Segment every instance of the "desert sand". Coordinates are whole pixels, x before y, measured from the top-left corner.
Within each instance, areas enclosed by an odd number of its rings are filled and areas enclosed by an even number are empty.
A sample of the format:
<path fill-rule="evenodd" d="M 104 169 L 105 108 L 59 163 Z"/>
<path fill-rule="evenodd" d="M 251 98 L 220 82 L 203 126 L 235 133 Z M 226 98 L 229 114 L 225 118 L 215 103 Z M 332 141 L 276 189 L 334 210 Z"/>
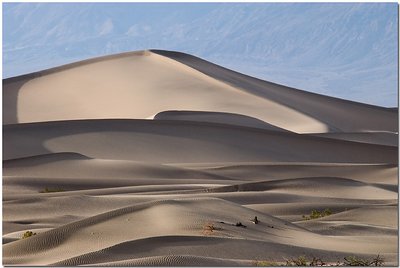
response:
<path fill-rule="evenodd" d="M 102 57 L 3 80 L 3 265 L 117 266 L 249 266 L 279 264 L 300 256 L 321 258 L 327 264 L 334 264 L 348 256 L 371 260 L 379 254 L 387 265 L 398 265 L 398 110 L 363 104 L 321 95 L 272 83 L 238 73 L 184 53 L 156 50 L 148 50 Z M 323 217 L 307 219 L 312 210 L 322 211 L 328 208 L 332 213 Z M 36 235 L 22 239 L 25 231 L 33 231 Z"/>

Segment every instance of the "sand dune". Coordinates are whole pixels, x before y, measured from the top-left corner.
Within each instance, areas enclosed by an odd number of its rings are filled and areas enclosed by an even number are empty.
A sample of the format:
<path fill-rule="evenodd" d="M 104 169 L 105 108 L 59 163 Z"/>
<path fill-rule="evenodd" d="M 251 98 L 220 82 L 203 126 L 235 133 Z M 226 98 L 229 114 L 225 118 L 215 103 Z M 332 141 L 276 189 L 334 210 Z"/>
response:
<path fill-rule="evenodd" d="M 156 120 L 79 120 L 75 121 L 65 121 L 8 125 L 4 126 L 4 140 L 3 144 L 5 160 L 41 154 L 72 151 L 94 158 L 142 161 L 164 163 L 199 162 L 211 161 L 220 162 L 273 161 L 335 162 L 364 163 L 397 163 L 397 149 L 389 146 L 366 144 L 308 136 L 227 125 L 199 122 Z M 307 154 L 302 153 L 307 150 Z"/>
<path fill-rule="evenodd" d="M 153 119 L 158 120 L 179 120 L 201 122 L 208 122 L 226 124 L 240 126 L 255 128 L 265 129 L 270 130 L 281 131 L 285 132 L 285 129 L 279 128 L 277 127 L 252 117 L 235 114 L 231 113 L 194 111 L 164 111 L 166 112 L 161 112 L 155 115 Z"/>
<path fill-rule="evenodd" d="M 391 132 L 361 132 L 357 133 L 331 133 L 311 134 L 314 136 L 324 137 L 329 138 L 343 140 L 375 144 L 385 145 L 398 147 L 398 134 Z"/>
<path fill-rule="evenodd" d="M 329 264 L 335 264 L 350 255 L 371 259 L 380 253 L 387 265 L 398 265 L 398 111 L 324 96 L 275 84 L 240 74 L 187 54 L 168 51 L 153 50 L 126 53 L 88 60 L 35 73 L 3 80 L 3 265 L 112 266 L 253 266 L 271 264 L 286 264 L 285 260 L 303 255 L 308 258 L 319 257 Z M 306 219 L 312 211 L 329 209 L 333 214 L 315 219 Z M 22 239 L 26 231 L 33 231 L 35 235 Z"/>
<path fill-rule="evenodd" d="M 171 58 L 218 80 L 242 89 L 247 92 L 272 101 L 293 109 L 325 123 L 330 130 L 349 131 L 383 130 L 397 132 L 398 128 L 397 115 L 397 110 L 385 108 L 353 102 L 312 93 L 276 84 L 251 77 L 238 73 L 206 61 L 188 54 L 171 51 L 159 50 L 151 50 L 151 52 Z"/>
<path fill-rule="evenodd" d="M 315 244 L 310 247 L 340 252 L 344 249 L 340 247 L 342 240 L 352 244 L 355 248 L 363 242 L 349 239 L 333 239 L 323 245 L 324 237 L 308 232 L 282 220 L 247 209 L 228 202 L 217 199 L 208 199 L 196 198 L 188 199 L 157 201 L 143 203 L 104 213 L 62 226 L 25 240 L 21 240 L 3 245 L 3 255 L 8 264 L 14 263 L 16 259 L 20 264 L 26 263 L 44 265 L 48 261 L 55 262 L 66 260 L 57 264 L 68 265 L 86 264 L 81 261 L 76 262 L 67 260 L 73 258 L 91 263 L 100 259 L 93 252 L 104 248 L 113 247 L 117 243 L 122 243 L 134 238 L 136 243 L 140 243 L 140 239 L 153 238 L 168 233 L 173 237 L 177 235 L 191 235 L 188 242 L 193 245 L 193 239 L 203 241 L 208 245 L 199 249 L 184 246 L 184 238 L 177 237 L 174 241 L 193 253 L 195 252 L 201 256 L 216 257 L 217 254 L 228 259 L 242 259 L 246 256 L 252 258 L 262 258 L 268 248 L 275 247 L 277 242 L 285 247 L 305 247 L 302 239 L 293 241 L 296 236 L 311 239 Z M 394 248 L 386 244 L 385 240 L 372 245 L 364 246 L 357 251 L 362 254 L 374 253 L 378 249 L 386 249 L 393 254 Z M 139 252 L 135 250 L 136 254 L 141 253 L 160 255 L 153 252 L 148 248 L 157 248 L 157 243 L 149 243 L 147 247 L 143 244 L 134 247 L 130 244 L 127 248 L 141 248 Z M 213 237 L 214 233 L 227 244 L 223 246 L 218 242 L 209 241 L 201 235 Z M 255 225 L 249 221 L 257 213 L 261 224 Z M 208 224 L 214 224 L 216 229 L 209 234 L 204 227 Z M 257 241 L 268 243 L 260 243 L 257 251 L 248 245 Z M 247 228 L 233 226 L 239 220 L 246 224 Z M 117 257 L 122 253 L 125 247 L 116 247 Z M 72 248 L 68 247 L 69 242 L 76 246 Z M 107 255 L 106 260 L 116 261 Z M 210 246 L 214 244 L 218 245 L 214 249 Z M 186 251 L 184 255 L 192 255 Z M 232 250 L 222 250 L 227 247 Z"/>
<path fill-rule="evenodd" d="M 160 179 L 181 181 L 195 177 L 197 181 L 204 180 L 214 181 L 221 180 L 231 180 L 231 178 L 211 173 L 167 165 L 151 163 L 151 164 L 126 160 L 100 159 L 92 159 L 76 153 L 53 153 L 55 154 L 38 155 L 30 157 L 8 160 L 3 162 L 5 169 L 3 175 L 11 178 L 21 177 L 19 178 L 35 177 L 46 178 L 54 180 L 58 178 L 63 179 L 67 173 L 70 179 L 110 179 L 108 183 L 117 183 L 117 181 L 128 181 L 134 179 L 138 182 L 143 179 L 146 179 L 146 185 L 150 185 L 150 179 L 156 179 L 161 183 Z"/>
<path fill-rule="evenodd" d="M 165 256 L 147 257 L 142 258 L 132 259 L 125 260 L 112 262 L 96 263 L 96 266 L 131 266 L 129 267 L 136 266 L 179 266 L 187 267 L 190 266 L 209 266 L 213 267 L 220 266 L 227 266 L 231 267 L 240 266 L 249 266 L 253 264 L 253 262 L 236 260 L 231 260 L 218 258 L 202 257 L 186 255 L 169 255 Z"/>
<path fill-rule="evenodd" d="M 246 191 L 258 191 L 281 192 L 287 192 L 295 194 L 300 194 L 312 196 L 317 195 L 325 197 L 336 197 L 339 190 L 342 198 L 379 199 L 396 199 L 397 195 L 397 189 L 394 187 L 390 188 L 379 185 L 373 185 L 349 179 L 330 177 L 314 177 L 312 178 L 302 178 L 279 180 L 263 182 L 244 183 L 238 185 L 226 186 L 212 189 L 212 191 L 221 192 Z M 335 191 L 331 191 L 332 187 L 334 187 Z M 316 191 L 318 193 L 312 193 Z"/>
<path fill-rule="evenodd" d="M 255 265 L 256 261 L 265 259 L 281 261 L 284 259 L 275 257 L 277 253 L 289 258 L 285 253 L 290 251 L 297 255 L 303 254 L 310 258 L 313 254 L 299 247 L 287 245 L 278 245 L 273 243 L 261 241 L 249 241 L 243 240 L 206 238 L 188 237 L 156 237 L 158 238 L 147 239 L 143 241 L 135 241 L 132 243 L 127 242 L 104 250 L 103 251 L 81 256 L 62 262 L 56 263 L 56 265 L 78 265 L 92 263 L 98 261 L 105 261 L 111 259 L 121 259 L 137 254 L 132 248 L 140 248 L 145 249 L 144 255 L 154 255 L 167 254 L 170 249 L 180 245 L 188 245 L 185 247 L 180 246 L 179 251 L 186 255 L 198 251 L 190 245 L 196 244 L 208 246 L 204 247 L 203 254 L 208 256 L 223 255 L 228 262 L 220 262 L 220 264 L 231 264 L 232 262 L 243 265 Z M 326 257 L 333 253 L 320 250 L 314 251 L 321 256 Z M 248 261 L 244 262 L 239 258 L 251 255 L 254 261 Z M 334 252 L 337 258 L 344 256 L 342 252 Z M 169 258 L 164 257 L 162 263 L 168 263 Z M 195 266 L 192 262 L 189 266 Z"/>
<path fill-rule="evenodd" d="M 18 262 L 23 261 L 21 257 L 25 258 L 27 263 L 36 264 L 44 264 L 42 254 L 47 256 L 50 250 L 60 252 L 53 256 L 61 260 L 95 250 L 111 246 L 118 242 L 125 241 L 133 238 L 137 239 L 158 236 L 167 233 L 178 235 L 185 235 L 189 234 L 198 236 L 202 234 L 204 225 L 208 222 L 223 221 L 227 223 L 222 233 L 229 237 L 234 233 L 240 238 L 241 234 L 235 231 L 242 228 L 229 225 L 228 223 L 234 223 L 241 218 L 249 222 L 254 212 L 227 202 L 216 199 L 203 199 L 196 198 L 192 199 L 152 201 L 111 211 L 68 224 L 25 240 L 20 240 L 3 246 L 3 256 L 12 264 L 14 254 L 18 253 Z M 266 223 L 279 227 L 284 226 L 284 222 L 267 215 L 260 218 Z M 255 236 L 257 232 L 264 232 L 261 227 L 252 230 L 248 231 Z M 68 248 L 67 240 L 71 242 L 76 240 L 74 248 Z M 219 213 L 220 207 L 229 213 Z M 292 229 L 296 227 L 292 226 L 284 229 Z"/>
<path fill-rule="evenodd" d="M 377 183 L 397 185 L 397 171 L 398 169 L 396 164 L 365 164 L 343 163 L 335 163 L 295 162 L 289 163 L 280 162 L 268 163 L 262 162 L 256 163 L 224 163 L 178 164 L 179 167 L 184 167 L 192 169 L 205 171 L 235 179 L 239 179 L 263 180 L 267 175 L 270 180 L 275 179 L 285 179 L 299 177 L 319 177 L 328 174 L 333 177 L 339 177 L 353 179 L 369 183 Z"/>
<path fill-rule="evenodd" d="M 90 60 L 39 73 L 3 80 L 3 86 L 4 106 L 3 123 L 7 124 L 59 120 L 83 119 L 128 118 L 144 119 L 163 111 L 177 109 L 183 110 L 216 111 L 238 113 L 256 118 L 280 127 L 285 127 L 301 131 L 322 132 L 326 130 L 325 124 L 302 113 L 270 100 L 258 97 L 206 75 L 171 59 L 148 51 L 143 51 Z"/>

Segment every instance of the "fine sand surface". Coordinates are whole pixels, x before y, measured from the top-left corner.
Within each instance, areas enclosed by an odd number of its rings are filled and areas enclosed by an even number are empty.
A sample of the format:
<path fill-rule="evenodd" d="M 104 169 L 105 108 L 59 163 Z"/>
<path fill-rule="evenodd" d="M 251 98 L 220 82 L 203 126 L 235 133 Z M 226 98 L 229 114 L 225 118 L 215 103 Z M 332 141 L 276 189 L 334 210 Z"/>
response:
<path fill-rule="evenodd" d="M 382 256 L 386 265 L 398 265 L 398 110 L 358 103 L 310 93 L 246 76 L 183 53 L 154 50 L 126 53 L 89 60 L 35 73 L 3 80 L 3 265 L 112 266 L 253 266 L 271 263 L 285 264 L 287 259 L 305 256 L 309 259 L 317 257 L 332 265 L 350 255 L 366 259 Z M 308 220 L 311 211 L 331 209 L 332 215 Z M 34 231 L 36 235 L 21 240 L 25 231 Z M 259 222 L 255 224 L 253 220 L 256 215 Z"/>

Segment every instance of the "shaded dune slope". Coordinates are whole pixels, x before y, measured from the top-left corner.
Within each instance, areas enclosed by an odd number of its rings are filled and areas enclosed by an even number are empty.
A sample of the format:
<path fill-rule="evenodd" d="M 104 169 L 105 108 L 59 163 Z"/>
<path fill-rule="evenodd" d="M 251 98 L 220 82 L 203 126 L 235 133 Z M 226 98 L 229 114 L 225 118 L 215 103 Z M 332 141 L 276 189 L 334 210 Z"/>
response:
<path fill-rule="evenodd" d="M 397 163 L 397 149 L 389 146 L 366 144 L 286 133 L 241 127 L 200 122 L 156 120 L 87 120 L 85 121 L 63 121 L 10 125 L 4 126 L 4 140 L 3 144 L 5 160 L 55 152 L 73 151 L 93 158 L 116 159 L 167 163 L 192 162 L 205 162 L 210 161 L 221 162 L 272 161 L 335 162 L 358 163 Z"/>
<path fill-rule="evenodd" d="M 165 111 L 161 112 L 154 116 L 154 120 L 179 120 L 201 122 L 208 122 L 225 124 L 241 126 L 246 127 L 257 128 L 270 130 L 281 131 L 285 132 L 286 130 L 272 125 L 252 117 L 242 115 L 238 114 L 217 112 L 191 111 Z"/>
<path fill-rule="evenodd" d="M 369 183 L 374 183 L 397 184 L 397 164 L 354 164 L 344 163 L 340 164 L 334 163 L 306 163 L 302 162 L 292 163 L 277 162 L 273 163 L 223 163 L 225 164 L 212 163 L 193 165 L 195 164 L 184 164 L 187 168 L 206 171 L 236 179 L 259 180 L 263 180 L 267 174 L 269 179 L 281 179 L 299 177 L 319 177 L 329 175 L 333 177 L 340 177 L 358 180 Z"/>
<path fill-rule="evenodd" d="M 26 177 L 57 178 L 65 178 L 66 173 L 71 178 L 96 178 L 100 179 L 105 178 L 122 179 L 126 178 L 135 179 L 146 178 L 147 180 L 152 179 L 188 179 L 195 176 L 198 179 L 228 180 L 231 178 L 211 173 L 168 165 L 121 160 L 105 159 L 92 159 L 77 153 L 51 153 L 53 154 L 39 155 L 29 157 L 3 161 L 4 175 L 12 177 Z"/>
<path fill-rule="evenodd" d="M 294 193 L 299 193 L 311 196 L 313 195 L 327 197 L 337 197 L 336 191 L 341 191 L 341 198 L 349 198 L 376 199 L 380 198 L 385 199 L 396 199 L 397 195 L 397 189 L 395 185 L 391 187 L 386 185 L 364 183 L 354 180 L 342 178 L 328 177 L 314 177 L 312 178 L 301 178 L 278 180 L 262 182 L 243 183 L 241 184 L 214 188 L 209 191 L 216 192 L 252 191 L 265 191 L 278 192 L 280 191 Z M 335 191 L 330 190 L 335 188 Z"/>
<path fill-rule="evenodd" d="M 196 256 L 190 255 L 168 255 L 166 256 L 161 256 L 149 257 L 130 259 L 129 258 L 119 261 L 111 262 L 107 261 L 102 263 L 96 263 L 96 266 L 115 266 L 119 267 L 124 266 L 153 266 L 165 266 L 188 267 L 192 266 L 196 267 L 203 266 L 208 266 L 212 267 L 221 266 L 228 266 L 232 267 L 239 266 L 249 266 L 254 262 L 243 260 L 231 260 L 219 258 L 203 257 Z M 76 262 L 76 260 L 69 260 L 69 262 Z"/>
<path fill-rule="evenodd" d="M 372 132 L 340 133 L 330 133 L 312 134 L 310 135 L 329 138 L 336 139 L 367 143 L 385 145 L 391 146 L 398 147 L 398 134 L 390 132 L 381 132 Z"/>
<path fill-rule="evenodd" d="M 229 264 L 245 266 L 254 266 L 257 260 L 262 260 L 266 258 L 272 261 L 282 261 L 283 258 L 291 258 L 287 252 L 292 252 L 297 255 L 302 254 L 311 257 L 313 253 L 326 258 L 333 253 L 322 250 L 311 251 L 303 248 L 289 245 L 284 245 L 271 242 L 238 240 L 222 238 L 215 238 L 211 237 L 207 238 L 196 237 L 172 236 L 168 237 L 158 237 L 136 241 L 122 243 L 98 252 L 88 254 L 66 260 L 62 262 L 54 263 L 58 266 L 81 265 L 93 263 L 104 262 L 111 260 L 121 263 L 123 259 L 128 259 L 137 254 L 133 248 L 140 248 L 144 250 L 141 255 L 156 256 L 167 254 L 171 248 L 175 248 L 179 245 L 179 251 L 181 255 L 199 254 L 197 249 L 191 245 L 205 245 L 200 255 L 209 256 L 222 256 L 224 261 L 220 260 L 216 262 L 217 257 L 213 257 L 207 262 L 208 258 L 198 257 L 196 259 L 190 258 L 191 261 L 197 260 L 199 264 L 212 264 L 227 265 Z M 182 257 L 168 256 L 157 257 L 159 265 L 167 263 L 170 264 L 176 263 Z M 137 260 L 132 263 L 146 263 L 153 260 L 149 256 L 146 262 L 142 259 Z M 342 258 L 346 255 L 340 252 L 334 252 L 336 258 Z M 240 259 L 251 256 L 252 261 Z M 188 266 L 195 266 L 196 263 L 190 262 Z M 282 257 L 276 258 L 277 254 Z"/>

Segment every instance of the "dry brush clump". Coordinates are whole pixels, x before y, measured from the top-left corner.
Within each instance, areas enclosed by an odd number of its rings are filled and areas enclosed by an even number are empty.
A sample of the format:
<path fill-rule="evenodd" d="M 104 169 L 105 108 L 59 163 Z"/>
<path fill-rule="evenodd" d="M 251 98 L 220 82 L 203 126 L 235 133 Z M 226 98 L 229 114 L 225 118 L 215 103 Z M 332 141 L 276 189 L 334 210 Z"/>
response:
<path fill-rule="evenodd" d="M 281 266 L 283 266 L 278 263 L 273 261 L 259 260 L 261 261 L 253 261 L 252 265 L 254 266 L 261 267 L 268 267 Z"/>
<path fill-rule="evenodd" d="M 35 235 L 37 234 L 31 231 L 27 231 L 23 234 L 22 239 L 28 238 Z"/>
<path fill-rule="evenodd" d="M 52 188 L 54 189 L 46 187 L 45 186 L 44 190 L 39 191 L 39 193 L 47 193 L 60 192 L 64 192 L 64 189 L 60 188 Z"/>
<path fill-rule="evenodd" d="M 214 232 L 218 230 L 222 230 L 222 228 L 218 227 L 215 226 L 214 223 L 208 222 L 203 225 L 203 234 L 206 235 L 210 235 L 214 233 Z"/>
<path fill-rule="evenodd" d="M 328 208 L 322 211 L 315 210 L 315 209 L 311 211 L 310 215 L 308 216 L 302 215 L 304 216 L 302 216 L 304 220 L 308 220 L 315 219 L 331 215 L 332 213 L 332 211 Z"/>
<path fill-rule="evenodd" d="M 349 256 L 344 258 L 345 260 L 343 264 L 345 265 L 343 266 L 383 266 L 384 264 L 384 260 L 379 254 L 371 260 L 366 259 L 362 259 L 358 257 L 354 256 Z"/>

